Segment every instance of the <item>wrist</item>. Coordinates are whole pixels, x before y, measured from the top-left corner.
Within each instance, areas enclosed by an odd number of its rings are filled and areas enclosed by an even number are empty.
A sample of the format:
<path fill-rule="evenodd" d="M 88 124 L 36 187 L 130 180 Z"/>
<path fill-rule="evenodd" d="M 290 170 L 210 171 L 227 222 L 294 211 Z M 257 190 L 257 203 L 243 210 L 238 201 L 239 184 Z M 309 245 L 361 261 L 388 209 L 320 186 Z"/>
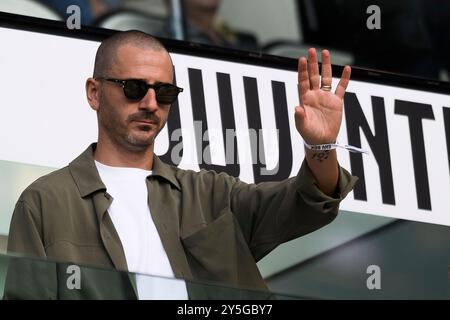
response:
<path fill-rule="evenodd" d="M 361 148 L 349 145 L 340 144 L 339 142 L 320 144 L 308 144 L 305 140 L 304 143 L 305 149 L 317 152 L 321 152 L 330 151 L 335 149 L 339 147 L 348 150 L 349 152 L 360 153 L 364 153 L 369 154 L 369 152 L 368 151 Z"/>
<path fill-rule="evenodd" d="M 317 151 L 315 152 L 322 151 L 329 151 L 334 149 L 337 147 L 336 142 L 336 141 L 328 143 L 311 144 L 304 141 L 304 146 L 306 150 Z"/>

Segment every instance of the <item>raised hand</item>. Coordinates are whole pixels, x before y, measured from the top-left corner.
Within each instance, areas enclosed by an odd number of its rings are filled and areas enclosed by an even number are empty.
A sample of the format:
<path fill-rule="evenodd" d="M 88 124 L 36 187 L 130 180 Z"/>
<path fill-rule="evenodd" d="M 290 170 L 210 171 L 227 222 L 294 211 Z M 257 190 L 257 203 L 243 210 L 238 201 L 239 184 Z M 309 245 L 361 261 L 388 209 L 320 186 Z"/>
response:
<path fill-rule="evenodd" d="M 311 144 L 335 143 L 341 125 L 343 108 L 343 98 L 350 79 L 351 69 L 348 65 L 344 67 L 341 78 L 335 92 L 331 92 L 332 78 L 332 70 L 330 60 L 330 54 L 328 50 L 322 50 L 322 68 L 320 77 L 316 50 L 313 48 L 308 49 L 308 60 L 302 56 L 299 60 L 298 65 L 299 99 L 300 105 L 295 108 L 295 119 L 297 130 L 303 138 L 306 143 Z"/>

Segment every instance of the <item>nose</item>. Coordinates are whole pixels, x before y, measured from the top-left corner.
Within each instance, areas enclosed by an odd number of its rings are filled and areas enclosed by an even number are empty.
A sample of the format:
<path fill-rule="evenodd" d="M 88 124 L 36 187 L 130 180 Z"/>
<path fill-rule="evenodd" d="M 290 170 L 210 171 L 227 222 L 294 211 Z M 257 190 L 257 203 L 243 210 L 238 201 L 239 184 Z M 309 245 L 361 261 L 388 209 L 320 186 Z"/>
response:
<path fill-rule="evenodd" d="M 139 103 L 139 107 L 140 109 L 144 109 L 148 111 L 153 112 L 157 110 L 158 108 L 158 104 L 156 100 L 156 93 L 154 89 L 153 88 L 149 88 L 146 95 L 144 97 Z"/>

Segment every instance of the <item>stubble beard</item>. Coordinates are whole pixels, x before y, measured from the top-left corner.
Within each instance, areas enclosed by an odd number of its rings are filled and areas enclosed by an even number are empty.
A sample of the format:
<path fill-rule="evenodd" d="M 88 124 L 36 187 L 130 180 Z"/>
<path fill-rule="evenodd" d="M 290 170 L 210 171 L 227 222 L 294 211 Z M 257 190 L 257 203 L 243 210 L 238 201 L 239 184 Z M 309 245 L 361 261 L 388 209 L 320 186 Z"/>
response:
<path fill-rule="evenodd" d="M 129 132 L 125 135 L 125 139 L 126 143 L 130 148 L 131 150 L 138 151 L 144 151 L 148 149 L 150 147 L 154 145 L 154 142 L 156 137 L 159 132 L 159 130 L 155 135 L 150 137 L 146 139 L 140 139 L 136 137 L 133 133 L 134 132 Z M 146 131 L 150 131 L 148 130 L 141 129 L 139 130 Z"/>
<path fill-rule="evenodd" d="M 115 119 L 108 117 L 100 121 L 101 128 L 110 141 L 121 148 L 129 151 L 135 153 L 141 153 L 146 151 L 150 148 L 153 147 L 155 139 L 158 134 L 160 129 L 152 136 L 146 137 L 139 136 L 139 133 L 133 131 L 137 131 L 148 132 L 153 129 L 146 126 L 138 126 L 137 129 L 129 129 L 126 123 L 123 124 Z"/>

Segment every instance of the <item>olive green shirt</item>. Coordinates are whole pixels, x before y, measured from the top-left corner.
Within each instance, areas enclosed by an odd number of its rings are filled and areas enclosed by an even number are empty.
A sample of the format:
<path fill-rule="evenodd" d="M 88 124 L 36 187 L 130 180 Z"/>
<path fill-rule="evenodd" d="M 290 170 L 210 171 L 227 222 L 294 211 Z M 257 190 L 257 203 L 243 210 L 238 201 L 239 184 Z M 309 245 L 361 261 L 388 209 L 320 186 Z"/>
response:
<path fill-rule="evenodd" d="M 282 243 L 309 233 L 331 222 L 337 215 L 340 201 L 351 191 L 357 179 L 340 166 L 337 191 L 334 198 L 324 194 L 317 186 L 305 160 L 297 176 L 283 181 L 249 184 L 227 174 L 204 170 L 199 171 L 184 170 L 164 163 L 155 155 L 151 175 L 147 177 L 148 199 L 151 215 L 176 277 L 189 280 L 215 282 L 243 288 L 268 290 L 255 263 Z M 115 272 L 110 270 L 127 271 L 127 263 L 121 242 L 108 213 L 108 209 L 113 199 L 102 182 L 94 162 L 95 142 L 67 166 L 40 178 L 31 184 L 21 195 L 16 205 L 11 222 L 8 245 L 8 251 L 54 262 L 45 264 L 37 260 L 11 262 L 6 281 L 5 298 L 42 298 L 46 299 L 87 298 L 136 298 L 134 283 L 127 273 Z M 105 276 L 94 275 L 92 270 L 82 272 L 83 289 L 75 292 L 66 289 L 67 272 L 65 268 L 70 263 L 103 268 Z"/>

